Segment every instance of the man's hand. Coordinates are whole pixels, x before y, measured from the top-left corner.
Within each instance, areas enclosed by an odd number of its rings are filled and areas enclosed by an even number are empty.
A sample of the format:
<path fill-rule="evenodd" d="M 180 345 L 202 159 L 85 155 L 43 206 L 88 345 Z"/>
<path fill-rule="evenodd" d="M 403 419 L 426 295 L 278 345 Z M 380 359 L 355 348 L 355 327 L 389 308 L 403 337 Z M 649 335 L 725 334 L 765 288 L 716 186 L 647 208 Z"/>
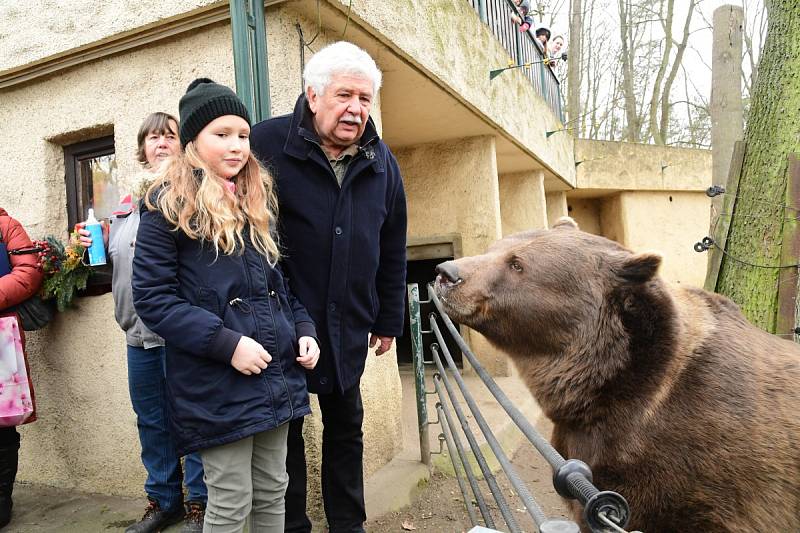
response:
<path fill-rule="evenodd" d="M 297 362 L 306 369 L 310 370 L 314 368 L 319 360 L 320 350 L 316 341 L 313 337 L 303 336 L 298 339 L 299 352 L 300 356 L 296 358 Z"/>
<path fill-rule="evenodd" d="M 260 374 L 262 370 L 267 368 L 268 364 L 272 359 L 271 355 L 263 348 L 263 346 L 253 339 L 242 335 L 232 356 L 231 363 L 234 368 L 245 375 Z"/>
<path fill-rule="evenodd" d="M 375 351 L 375 355 L 379 356 L 389 351 L 393 342 L 394 337 L 381 336 L 373 333 L 370 333 L 369 346 L 370 348 L 374 347 L 379 342 L 377 349 Z"/>

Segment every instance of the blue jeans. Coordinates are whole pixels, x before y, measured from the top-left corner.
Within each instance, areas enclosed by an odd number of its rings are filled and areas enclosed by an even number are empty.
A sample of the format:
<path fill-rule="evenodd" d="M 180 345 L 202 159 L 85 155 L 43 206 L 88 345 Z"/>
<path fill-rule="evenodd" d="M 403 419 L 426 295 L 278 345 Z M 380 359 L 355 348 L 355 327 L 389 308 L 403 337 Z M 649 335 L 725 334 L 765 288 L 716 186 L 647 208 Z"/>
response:
<path fill-rule="evenodd" d="M 185 475 L 182 471 L 180 459 L 176 454 L 166 411 L 165 366 L 165 351 L 163 347 L 156 347 L 148 349 L 127 345 L 129 389 L 132 405 L 137 417 L 137 424 L 142 451 L 141 456 L 147 475 L 145 490 L 149 497 L 157 501 L 162 509 L 172 509 L 183 504 L 182 482 L 185 482 L 188 492 L 187 500 L 207 502 L 207 490 L 203 480 L 203 469 L 201 459 L 196 452 L 185 457 Z"/>

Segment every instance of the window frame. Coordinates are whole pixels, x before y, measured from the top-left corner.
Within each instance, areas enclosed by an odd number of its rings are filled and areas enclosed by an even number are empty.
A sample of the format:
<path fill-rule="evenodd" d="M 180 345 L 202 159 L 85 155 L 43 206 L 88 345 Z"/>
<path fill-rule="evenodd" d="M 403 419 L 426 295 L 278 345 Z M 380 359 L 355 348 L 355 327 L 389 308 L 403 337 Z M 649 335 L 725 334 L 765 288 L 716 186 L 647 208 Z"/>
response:
<path fill-rule="evenodd" d="M 82 192 L 79 188 L 79 179 L 82 185 L 81 163 L 88 159 L 116 154 L 114 138 L 114 134 L 76 143 L 64 147 L 66 196 L 68 223 L 67 231 L 71 232 L 75 224 L 86 219 L 83 211 L 87 208 L 84 202 L 92 198 L 85 196 L 86 190 L 93 190 L 91 180 Z"/>

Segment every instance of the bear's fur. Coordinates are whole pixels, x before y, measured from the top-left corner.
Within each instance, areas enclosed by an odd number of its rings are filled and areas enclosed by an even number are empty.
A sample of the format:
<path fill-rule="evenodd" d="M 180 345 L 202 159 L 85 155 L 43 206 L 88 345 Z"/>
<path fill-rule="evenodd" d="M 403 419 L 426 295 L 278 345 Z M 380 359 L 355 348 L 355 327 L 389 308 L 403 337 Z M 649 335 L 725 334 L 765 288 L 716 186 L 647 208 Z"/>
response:
<path fill-rule="evenodd" d="M 750 324 L 730 299 L 695 288 L 673 287 L 656 276 L 662 257 L 648 253 L 635 254 L 612 241 L 580 231 L 566 216 L 553 229 L 516 234 L 496 242 L 485 254 L 440 264 L 435 289 L 450 317 L 477 330 L 513 359 L 523 380 L 554 425 L 553 444 L 564 457 L 581 459 L 591 467 L 597 488 L 621 493 L 632 507 L 629 528 L 651 533 L 682 532 L 800 532 L 800 348 L 794 343 L 768 334 Z M 582 521 L 578 507 L 573 504 L 577 519 Z"/>

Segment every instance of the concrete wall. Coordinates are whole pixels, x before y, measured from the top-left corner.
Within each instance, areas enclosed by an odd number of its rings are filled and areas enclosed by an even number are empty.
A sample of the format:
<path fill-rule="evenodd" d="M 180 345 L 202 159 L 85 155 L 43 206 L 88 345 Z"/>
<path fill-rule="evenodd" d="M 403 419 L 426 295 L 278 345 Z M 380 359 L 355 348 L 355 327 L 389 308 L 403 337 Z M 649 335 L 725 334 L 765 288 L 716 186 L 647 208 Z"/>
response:
<path fill-rule="evenodd" d="M 575 162 L 577 166 L 576 184 L 578 189 L 611 190 L 680 190 L 701 191 L 710 186 L 711 172 L 711 152 L 707 150 L 680 148 L 622 142 L 577 139 L 575 143 Z"/>
<path fill-rule="evenodd" d="M 548 224 L 544 185 L 544 173 L 540 171 L 502 175 L 499 180 L 502 229 L 502 235 L 505 236 L 522 231 L 547 228 Z"/>
<path fill-rule="evenodd" d="M 18 163 L 0 169 L 0 204 L 21 220 L 34 238 L 52 233 L 65 238 L 66 221 L 63 146 L 113 133 L 118 166 L 123 179 L 136 175 L 135 138 L 141 120 L 151 111 L 162 110 L 177 115 L 177 103 L 191 79 L 205 75 L 231 87 L 234 83 L 230 27 L 226 22 L 114 57 L 88 63 L 42 80 L 0 93 L 0 124 L 20 126 L 0 127 L 0 138 L 8 158 Z M 113 321 L 113 305 L 110 295 L 77 299 L 78 308 L 59 315 L 51 327 L 29 335 L 29 352 L 41 420 L 22 429 L 24 442 L 18 479 L 106 493 L 141 495 L 145 472 L 141 465 L 135 419 L 128 396 L 124 335 Z M 401 445 L 400 400 L 402 392 L 394 351 L 379 358 L 370 356 L 362 385 L 365 411 L 365 474 L 372 473 L 392 458 Z M 294 23 L 300 21 L 310 36 L 317 25 L 283 5 L 268 10 L 269 53 L 273 114 L 289 113 L 300 90 L 300 60 Z M 321 427 L 317 414 L 308 418 L 307 434 L 311 492 L 318 492 Z M 29 53 L 31 58 L 49 43 L 35 41 Z M 143 5 L 137 16 L 162 16 L 164 12 L 146 13 Z M 380 101 L 372 114 L 380 125 Z M 317 41 L 320 45 L 333 40 L 323 33 Z M 29 4 L 20 4 L 17 13 L 27 14 Z M 2 46 L 21 46 L 13 37 Z M 104 11 L 90 11 L 102 19 Z M 14 52 L 26 57 L 22 49 Z"/>
<path fill-rule="evenodd" d="M 693 244 L 707 234 L 710 202 L 704 191 L 711 183 L 711 155 L 710 151 L 616 142 L 579 140 L 576 143 L 576 162 L 581 161 L 577 175 L 578 188 L 567 193 L 569 213 L 583 230 L 604 236 L 636 251 L 655 250 L 665 255 L 660 274 L 666 279 L 673 282 L 702 286 L 705 276 L 707 256 L 693 251 Z"/>

